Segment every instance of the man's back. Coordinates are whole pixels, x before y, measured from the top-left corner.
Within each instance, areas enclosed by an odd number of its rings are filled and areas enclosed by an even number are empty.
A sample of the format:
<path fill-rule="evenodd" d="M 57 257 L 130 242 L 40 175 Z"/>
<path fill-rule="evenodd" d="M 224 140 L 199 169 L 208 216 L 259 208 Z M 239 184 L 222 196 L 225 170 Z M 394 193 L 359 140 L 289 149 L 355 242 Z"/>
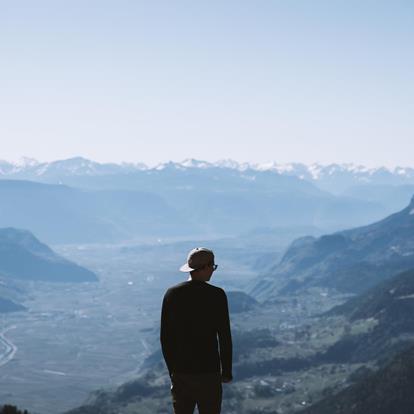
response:
<path fill-rule="evenodd" d="M 227 300 L 225 293 L 222 289 L 211 285 L 203 281 L 190 280 L 170 288 L 166 293 L 164 297 L 161 320 L 161 341 L 163 353 L 170 373 L 218 373 L 222 371 L 223 376 L 231 377 L 231 369 L 232 349 Z"/>
<path fill-rule="evenodd" d="M 190 274 L 190 279 L 169 289 L 164 296 L 161 318 L 161 333 L 160 337 L 163 353 L 171 378 L 171 390 L 174 410 L 174 414 L 192 414 L 197 405 L 200 414 L 220 414 L 222 398 L 222 382 L 226 383 L 232 381 L 232 345 L 228 307 L 226 293 L 221 289 L 207 283 L 211 278 L 218 266 L 215 262 L 214 253 L 208 248 L 198 247 L 190 251 L 186 263 L 180 267 L 180 271 Z"/>

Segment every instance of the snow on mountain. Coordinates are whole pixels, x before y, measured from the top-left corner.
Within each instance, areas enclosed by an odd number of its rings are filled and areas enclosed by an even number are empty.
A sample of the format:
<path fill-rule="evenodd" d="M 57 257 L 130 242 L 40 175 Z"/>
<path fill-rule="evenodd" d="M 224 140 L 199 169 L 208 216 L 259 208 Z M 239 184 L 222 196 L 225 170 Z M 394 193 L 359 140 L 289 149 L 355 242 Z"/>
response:
<path fill-rule="evenodd" d="M 210 163 L 210 162 L 193 159 L 186 159 L 181 162 L 176 162 L 170 161 L 165 163 L 161 163 L 155 166 L 154 169 L 160 171 L 160 170 L 171 169 L 183 170 L 188 169 L 194 168 L 205 169 L 214 167 L 214 164 Z"/>
<path fill-rule="evenodd" d="M 2 160 L 0 160 L 0 175 L 6 175 L 10 174 L 14 167 L 13 164 L 10 163 L 6 161 Z"/>
<path fill-rule="evenodd" d="M 144 164 L 140 163 L 123 163 L 119 164 L 113 163 L 100 163 L 81 157 L 75 157 L 73 158 L 48 162 L 39 162 L 30 158 L 23 158 L 16 162 L 0 161 L 0 176 L 7 178 L 21 178 L 34 179 L 50 175 L 60 175 L 64 176 L 71 175 L 106 175 L 131 173 L 137 171 L 149 168 Z"/>
<path fill-rule="evenodd" d="M 28 168 L 37 166 L 41 163 L 35 159 L 27 157 L 21 157 L 15 164 L 15 166 L 19 168 Z"/>
<path fill-rule="evenodd" d="M 210 168 L 214 165 L 208 162 L 192 159 L 185 159 L 185 160 L 180 163 L 179 163 L 182 167 L 189 168 L 203 168 L 201 169 Z"/>
<path fill-rule="evenodd" d="M 293 176 L 309 181 L 331 190 L 336 188 L 340 190 L 355 185 L 371 184 L 388 185 L 414 184 L 414 168 L 404 167 L 398 167 L 391 169 L 383 167 L 373 168 L 349 163 L 345 164 L 333 164 L 325 165 L 317 163 L 307 165 L 300 163 L 279 163 L 275 162 L 261 163 L 242 163 L 229 159 L 225 159 L 214 162 L 192 159 L 186 159 L 180 162 L 169 161 L 151 168 L 142 163 L 100 163 L 81 157 L 75 157 L 69 159 L 46 162 L 39 162 L 30 158 L 24 158 L 17 162 L 0 161 L 0 177 L 7 178 L 16 178 L 35 179 L 50 176 L 87 176 L 129 174 L 139 171 L 148 170 L 182 170 L 215 168 L 236 170 L 242 172 L 250 170 L 260 172 L 274 172 L 275 174 Z"/>

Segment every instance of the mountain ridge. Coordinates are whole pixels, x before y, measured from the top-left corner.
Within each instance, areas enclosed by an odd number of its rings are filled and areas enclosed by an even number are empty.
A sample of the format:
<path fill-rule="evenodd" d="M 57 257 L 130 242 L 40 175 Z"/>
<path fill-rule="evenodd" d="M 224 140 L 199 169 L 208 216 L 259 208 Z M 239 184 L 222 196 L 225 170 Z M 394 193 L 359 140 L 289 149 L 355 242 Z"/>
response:
<path fill-rule="evenodd" d="M 414 395 L 412 391 L 414 383 L 414 347 L 411 348 L 400 353 L 390 362 L 386 366 L 371 374 L 335 395 L 326 398 L 316 403 L 309 408 L 300 412 L 304 414 L 388 414 L 392 413 L 399 414 L 412 414 L 414 403 Z"/>
<path fill-rule="evenodd" d="M 298 162 L 280 163 L 275 161 L 262 163 L 240 162 L 230 159 L 224 159 L 213 162 L 189 158 L 179 162 L 168 161 L 151 167 L 141 162 L 134 163 L 120 162 L 99 163 L 80 156 L 76 157 L 48 162 L 40 162 L 34 159 L 26 158 L 19 162 L 12 162 L 0 160 L 0 176 L 8 176 L 30 174 L 40 177 L 48 174 L 52 171 L 59 171 L 77 175 L 81 174 L 90 175 L 125 173 L 147 170 L 160 170 L 168 168 L 181 169 L 202 168 L 222 168 L 243 171 L 249 170 L 258 171 L 269 171 L 284 175 L 291 175 L 312 181 L 317 181 L 323 178 L 332 177 L 339 174 L 352 174 L 359 182 L 364 183 L 382 176 L 383 181 L 393 179 L 408 180 L 414 184 L 414 168 L 397 166 L 392 168 L 383 166 L 371 167 L 350 163 L 334 163 L 326 164 L 318 163 L 306 164 Z"/>
<path fill-rule="evenodd" d="M 335 289 L 344 292 L 359 293 L 368 288 L 397 273 L 414 267 L 414 197 L 412 197 L 409 205 L 402 210 L 372 224 L 317 237 L 306 237 L 298 239 L 292 243 L 280 261 L 273 266 L 267 273 L 259 277 L 250 294 L 259 299 L 265 300 L 280 293 L 288 293 L 314 286 L 322 286 Z"/>
<path fill-rule="evenodd" d="M 0 227 L 10 226 L 29 229 L 49 243 L 100 242 L 132 240 L 136 238 L 195 237 L 227 236 L 238 234 L 258 228 L 279 226 L 292 227 L 313 225 L 327 231 L 363 223 L 384 216 L 384 207 L 378 204 L 352 198 L 335 196 L 318 188 L 311 183 L 288 176 L 246 173 L 242 176 L 232 170 L 218 170 L 210 171 L 195 169 L 190 172 L 178 170 L 173 172 L 153 171 L 137 175 L 123 176 L 72 177 L 73 182 L 62 184 L 35 181 L 2 179 L 0 183 L 0 197 L 3 201 L 1 206 Z"/>
<path fill-rule="evenodd" d="M 99 278 L 91 271 L 68 260 L 57 254 L 48 246 L 40 241 L 29 231 L 10 227 L 8 228 L 0 228 L 0 276 L 8 280 L 34 280 L 56 282 L 96 282 Z"/>

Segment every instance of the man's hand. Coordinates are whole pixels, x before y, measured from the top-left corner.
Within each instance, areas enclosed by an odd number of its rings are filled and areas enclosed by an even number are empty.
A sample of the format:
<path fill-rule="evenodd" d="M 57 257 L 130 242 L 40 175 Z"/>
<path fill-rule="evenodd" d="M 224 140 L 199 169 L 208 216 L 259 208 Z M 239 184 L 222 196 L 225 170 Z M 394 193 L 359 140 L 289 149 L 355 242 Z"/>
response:
<path fill-rule="evenodd" d="M 230 383 L 232 381 L 232 377 L 222 375 L 222 383 Z"/>

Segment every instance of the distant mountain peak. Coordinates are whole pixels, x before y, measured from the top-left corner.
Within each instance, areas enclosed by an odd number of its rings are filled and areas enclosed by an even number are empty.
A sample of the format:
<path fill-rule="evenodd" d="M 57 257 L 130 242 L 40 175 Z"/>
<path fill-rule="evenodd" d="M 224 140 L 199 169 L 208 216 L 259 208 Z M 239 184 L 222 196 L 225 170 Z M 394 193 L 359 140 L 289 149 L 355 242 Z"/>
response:
<path fill-rule="evenodd" d="M 22 167 L 20 168 L 32 167 L 36 166 L 40 164 L 40 162 L 33 158 L 29 157 L 22 157 L 14 164 L 17 166 Z"/>
<path fill-rule="evenodd" d="M 248 171 L 261 173 L 265 172 L 280 175 L 291 176 L 317 184 L 322 190 L 326 190 L 336 194 L 340 194 L 350 187 L 371 184 L 379 186 L 386 185 L 414 184 L 414 168 L 398 166 L 394 168 L 380 167 L 371 167 L 350 163 L 334 163 L 328 164 L 314 163 L 309 165 L 295 162 L 287 163 L 281 163 L 274 161 L 261 163 L 245 162 L 240 162 L 230 159 L 223 159 L 216 161 L 208 161 L 191 158 L 185 159 L 179 162 L 169 161 L 150 167 L 142 163 L 101 163 L 79 156 L 66 159 L 46 162 L 40 162 L 27 157 L 15 163 L 0 160 L 0 177 L 6 177 L 22 179 L 34 179 L 59 180 L 66 177 L 83 176 L 107 176 L 133 174 L 142 171 L 184 171 L 198 169 L 206 170 L 219 168 L 237 171 L 241 173 Z"/>
<path fill-rule="evenodd" d="M 182 166 L 192 168 L 208 168 L 212 166 L 212 164 L 208 162 L 200 160 L 195 160 L 197 159 L 189 158 L 191 159 L 186 159 L 179 164 L 182 165 Z"/>

